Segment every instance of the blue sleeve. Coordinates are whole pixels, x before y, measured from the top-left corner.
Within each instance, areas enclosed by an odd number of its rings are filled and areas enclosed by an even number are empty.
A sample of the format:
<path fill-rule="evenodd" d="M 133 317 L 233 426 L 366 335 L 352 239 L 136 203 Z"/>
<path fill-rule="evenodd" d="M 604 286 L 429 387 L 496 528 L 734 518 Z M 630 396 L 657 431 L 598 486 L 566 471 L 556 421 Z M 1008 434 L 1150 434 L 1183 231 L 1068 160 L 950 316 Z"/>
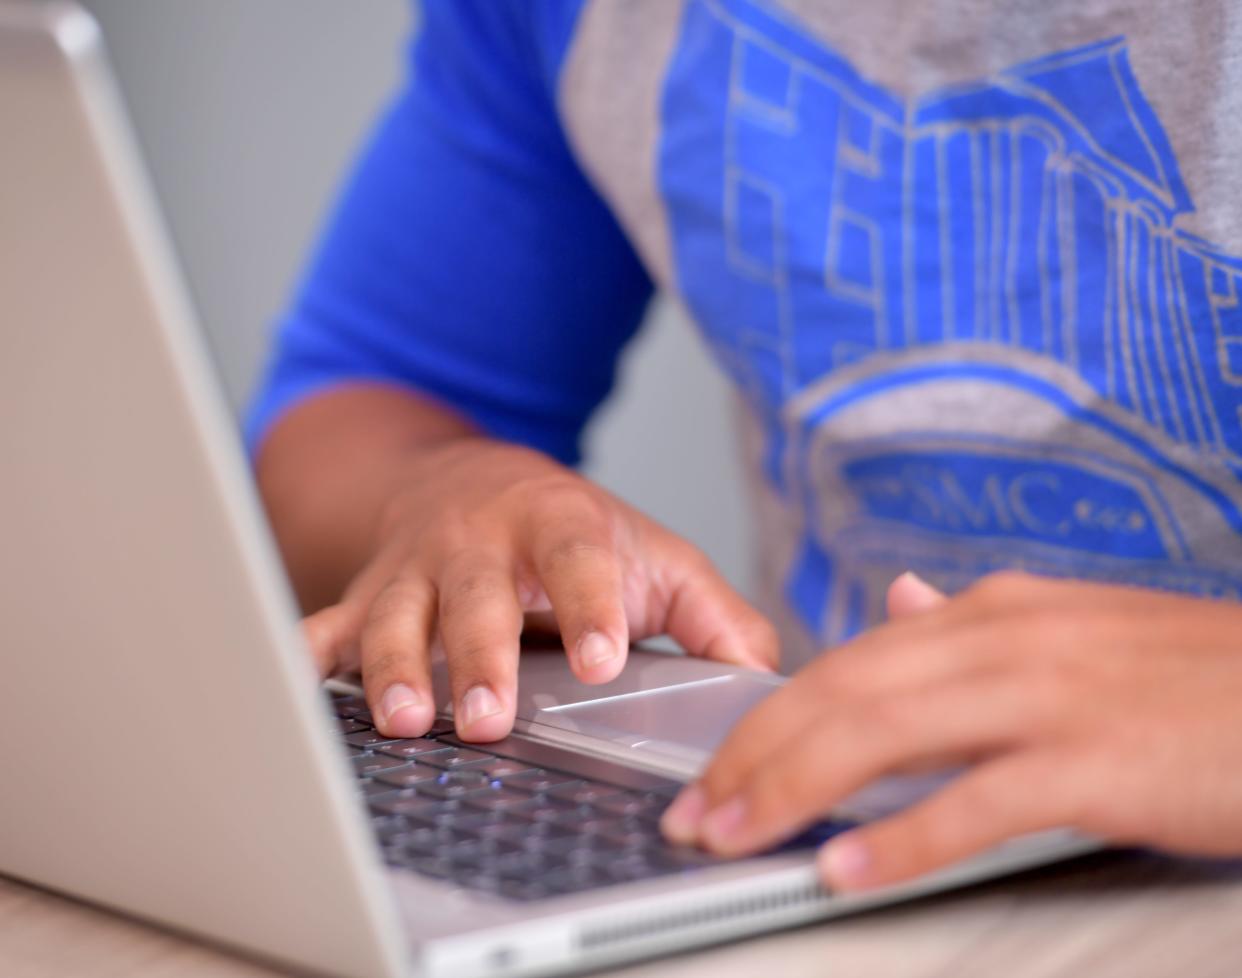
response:
<path fill-rule="evenodd" d="M 576 5 L 482 0 L 427 0 L 408 83 L 389 109 L 356 166 L 297 295 L 278 328 L 274 347 L 246 423 L 246 439 L 252 454 L 276 419 L 298 401 L 336 385 L 360 381 L 388 383 L 421 392 L 459 411 L 494 436 L 536 447 L 569 464 L 579 460 L 579 436 L 589 416 L 611 389 L 619 352 L 636 330 L 652 290 L 651 282 L 609 210 L 587 182 L 570 153 L 555 110 L 556 76 L 573 27 Z"/>

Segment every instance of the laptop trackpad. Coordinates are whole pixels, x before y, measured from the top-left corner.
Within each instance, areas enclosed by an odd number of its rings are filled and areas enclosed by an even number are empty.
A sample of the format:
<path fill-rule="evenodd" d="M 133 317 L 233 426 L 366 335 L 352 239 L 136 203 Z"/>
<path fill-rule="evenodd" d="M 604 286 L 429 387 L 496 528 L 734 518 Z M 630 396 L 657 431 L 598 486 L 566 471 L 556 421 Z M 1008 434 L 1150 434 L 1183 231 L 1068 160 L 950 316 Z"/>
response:
<path fill-rule="evenodd" d="M 535 718 L 538 723 L 634 747 L 663 748 L 685 755 L 708 754 L 716 748 L 741 716 L 778 687 L 770 678 L 739 672 L 660 688 L 625 693 L 540 709 Z"/>

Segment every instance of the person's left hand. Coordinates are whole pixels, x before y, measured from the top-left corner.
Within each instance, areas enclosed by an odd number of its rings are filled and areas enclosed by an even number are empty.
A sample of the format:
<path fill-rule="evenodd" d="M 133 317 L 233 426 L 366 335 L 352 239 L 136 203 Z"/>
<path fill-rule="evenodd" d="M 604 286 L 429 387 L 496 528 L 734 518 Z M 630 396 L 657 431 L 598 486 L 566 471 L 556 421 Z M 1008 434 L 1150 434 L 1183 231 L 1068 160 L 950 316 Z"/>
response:
<path fill-rule="evenodd" d="M 1147 845 L 1188 854 L 1242 854 L 1242 605 L 1128 588 L 1051 580 L 1005 572 L 985 579 L 949 600 L 908 574 L 897 580 L 888 594 L 891 621 L 820 657 L 738 723 L 697 783 L 684 790 L 663 818 L 664 832 L 673 842 L 697 842 L 722 855 L 740 856 L 768 848 L 813 822 L 854 791 L 884 774 L 930 765 L 965 768 L 944 787 L 902 812 L 840 834 L 822 848 L 818 863 L 828 885 L 840 890 L 866 889 L 912 878 L 1021 834 L 1065 825 L 1110 842 Z"/>

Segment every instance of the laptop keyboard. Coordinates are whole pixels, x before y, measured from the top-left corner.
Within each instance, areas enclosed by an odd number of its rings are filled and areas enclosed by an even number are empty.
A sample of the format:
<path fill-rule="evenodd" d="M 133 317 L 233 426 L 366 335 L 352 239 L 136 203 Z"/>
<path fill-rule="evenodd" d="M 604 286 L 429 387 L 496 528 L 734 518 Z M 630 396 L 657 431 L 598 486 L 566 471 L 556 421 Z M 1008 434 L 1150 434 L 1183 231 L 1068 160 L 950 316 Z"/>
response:
<path fill-rule="evenodd" d="M 515 738 L 488 745 L 466 744 L 454 738 L 452 723 L 438 721 L 427 736 L 410 739 L 388 739 L 375 730 L 363 698 L 333 693 L 332 704 L 387 864 L 515 900 L 530 900 L 700 869 L 722 861 L 698 849 L 670 845 L 660 834 L 657 819 L 682 785 L 638 771 Z M 842 822 L 824 822 L 785 847 L 813 846 L 848 826 Z"/>

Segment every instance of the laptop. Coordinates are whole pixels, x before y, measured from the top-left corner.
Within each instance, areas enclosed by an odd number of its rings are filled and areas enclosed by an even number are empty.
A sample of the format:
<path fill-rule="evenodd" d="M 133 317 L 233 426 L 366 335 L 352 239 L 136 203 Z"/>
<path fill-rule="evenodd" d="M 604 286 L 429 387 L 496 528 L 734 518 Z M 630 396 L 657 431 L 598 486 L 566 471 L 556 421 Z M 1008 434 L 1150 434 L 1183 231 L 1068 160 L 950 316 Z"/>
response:
<path fill-rule="evenodd" d="M 654 822 L 680 783 L 693 776 L 738 716 L 776 688 L 779 678 L 640 649 L 617 680 L 600 688 L 579 685 L 555 651 L 532 649 L 521 658 L 518 721 L 512 737 L 490 745 L 460 743 L 446 717 L 424 738 L 393 741 L 376 734 L 356 685 L 320 683 L 301 640 L 297 612 L 259 505 L 237 431 L 219 390 L 125 121 L 94 20 L 72 4 L 0 0 L 0 391 L 0 610 L 6 630 L 0 744 L 6 794 L 0 810 L 0 872 L 303 971 L 346 976 L 517 976 L 577 972 L 838 915 L 1082 853 L 1093 843 L 1060 830 L 1024 838 L 913 884 L 853 897 L 825 891 L 814 872 L 814 844 L 843 827 L 910 802 L 927 784 L 884 781 L 778 852 L 731 862 L 663 843 Z"/>

